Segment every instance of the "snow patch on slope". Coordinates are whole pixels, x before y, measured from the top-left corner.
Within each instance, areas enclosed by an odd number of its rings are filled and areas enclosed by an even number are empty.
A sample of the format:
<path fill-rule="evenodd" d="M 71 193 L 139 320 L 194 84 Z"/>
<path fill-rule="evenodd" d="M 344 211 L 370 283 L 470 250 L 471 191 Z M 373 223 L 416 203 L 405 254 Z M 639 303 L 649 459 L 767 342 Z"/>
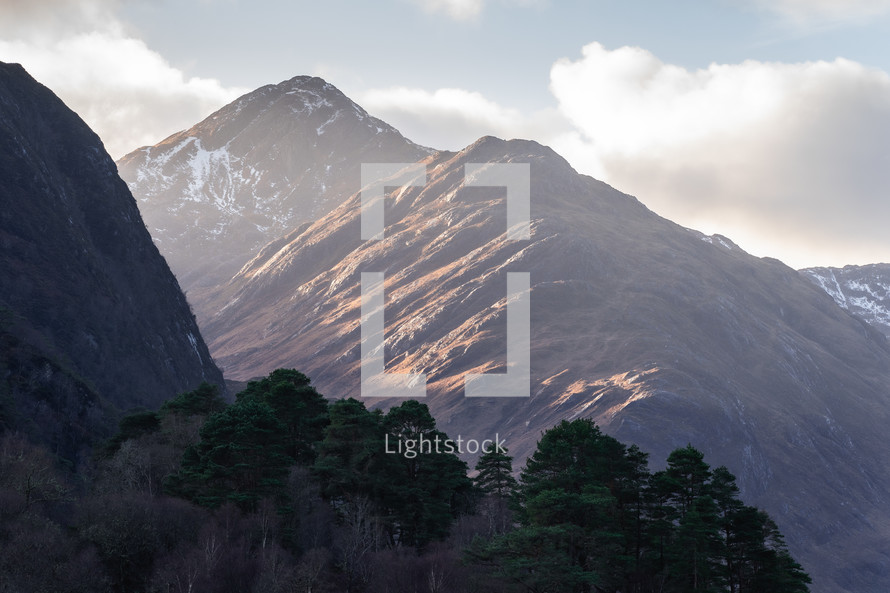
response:
<path fill-rule="evenodd" d="M 830 268 L 811 268 L 800 271 L 808 278 L 832 297 L 837 304 L 852 314 L 859 317 L 890 337 L 890 266 L 881 265 L 858 267 L 852 265 L 842 269 Z"/>

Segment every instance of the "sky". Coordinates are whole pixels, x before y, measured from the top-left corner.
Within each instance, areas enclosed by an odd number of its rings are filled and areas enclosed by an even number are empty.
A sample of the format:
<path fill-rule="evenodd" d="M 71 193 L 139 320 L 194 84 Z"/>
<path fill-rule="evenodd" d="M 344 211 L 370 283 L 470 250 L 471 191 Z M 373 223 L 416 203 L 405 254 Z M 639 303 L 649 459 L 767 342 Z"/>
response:
<path fill-rule="evenodd" d="M 0 0 L 0 61 L 20 63 L 90 123 L 115 159 L 196 123 L 221 106 L 254 88 L 304 74 L 321 76 L 416 143 L 456 151 L 484 135 L 534 139 L 555 149 L 580 172 L 592 175 L 637 198 L 660 215 L 702 232 L 723 234 L 754 255 L 775 257 L 794 267 L 890 262 L 890 0 L 397 0 L 312 2 L 295 0 Z"/>

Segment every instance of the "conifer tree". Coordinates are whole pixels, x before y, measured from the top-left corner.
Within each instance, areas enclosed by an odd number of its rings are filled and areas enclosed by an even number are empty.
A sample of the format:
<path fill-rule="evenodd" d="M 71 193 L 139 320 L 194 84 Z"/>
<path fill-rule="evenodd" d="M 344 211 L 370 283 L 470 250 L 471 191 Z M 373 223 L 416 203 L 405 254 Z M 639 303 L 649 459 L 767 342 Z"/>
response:
<path fill-rule="evenodd" d="M 513 522 L 510 504 L 516 493 L 518 483 L 512 474 L 512 459 L 505 448 L 495 447 L 482 454 L 475 467 L 477 474 L 474 479 L 474 483 L 478 491 L 482 494 L 482 498 L 477 507 L 479 513 L 488 518 L 489 536 L 506 532 L 511 526 Z"/>
<path fill-rule="evenodd" d="M 508 456 L 506 449 L 500 450 L 496 446 L 480 457 L 475 467 L 477 474 L 474 481 L 478 489 L 485 494 L 492 494 L 504 499 L 510 498 L 514 493 L 518 484 L 512 473 L 512 457 Z"/>
<path fill-rule="evenodd" d="M 709 469 L 702 453 L 690 445 L 670 453 L 666 470 L 649 475 L 646 454 L 633 446 L 629 448 L 601 432 L 590 420 L 564 421 L 544 434 L 522 472 L 516 496 L 520 527 L 485 542 L 476 542 L 468 552 L 472 560 L 494 569 L 494 574 L 533 591 L 636 593 L 655 591 L 666 593 L 807 593 L 809 577 L 790 555 L 778 529 L 765 513 L 741 503 L 735 477 L 725 468 Z"/>
<path fill-rule="evenodd" d="M 304 373 L 291 369 L 277 369 L 267 377 L 257 381 L 251 381 L 245 390 L 237 395 L 238 401 L 254 399 L 270 406 L 283 426 L 286 439 L 286 452 L 297 464 L 312 465 L 317 454 L 317 447 L 324 437 L 324 429 L 329 422 L 327 401 L 311 384 L 310 380 Z"/>
<path fill-rule="evenodd" d="M 384 438 L 381 412 L 369 412 L 362 402 L 352 398 L 332 402 L 329 407 L 329 424 L 325 427 L 323 439 L 319 445 L 318 456 L 313 467 L 314 474 L 319 478 L 324 496 L 338 504 L 351 497 L 379 498 L 384 478 Z"/>
<path fill-rule="evenodd" d="M 201 441 L 185 450 L 179 472 L 168 479 L 164 487 L 171 494 L 189 499 L 203 506 L 215 508 L 227 501 L 235 502 L 244 510 L 253 510 L 263 497 L 281 498 L 289 468 L 293 461 L 286 453 L 286 443 L 283 426 L 269 406 L 253 399 L 247 399 L 209 417 L 200 432 Z"/>
<path fill-rule="evenodd" d="M 180 394 L 164 403 L 161 408 L 160 415 L 164 416 L 175 413 L 188 416 L 199 415 L 205 416 L 224 409 L 226 405 L 219 393 L 219 388 L 215 385 L 204 382 L 194 390 Z"/>
<path fill-rule="evenodd" d="M 447 435 L 439 431 L 426 405 L 415 400 L 409 400 L 390 409 L 383 419 L 383 427 L 388 440 L 402 442 L 403 453 L 387 453 L 386 458 L 386 480 L 381 501 L 392 522 L 392 539 L 401 545 L 418 547 L 446 536 L 452 522 L 462 511 L 469 510 L 472 482 L 467 476 L 468 466 L 446 447 Z M 408 446 L 412 441 L 417 448 L 413 454 L 406 453 Z"/>

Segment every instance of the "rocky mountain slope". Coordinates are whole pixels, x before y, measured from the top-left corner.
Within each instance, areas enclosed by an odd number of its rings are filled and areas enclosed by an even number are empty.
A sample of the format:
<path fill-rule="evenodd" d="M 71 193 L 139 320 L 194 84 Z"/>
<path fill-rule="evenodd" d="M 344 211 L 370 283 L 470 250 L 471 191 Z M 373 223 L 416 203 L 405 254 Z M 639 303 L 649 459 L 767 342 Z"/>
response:
<path fill-rule="evenodd" d="M 820 267 L 801 270 L 802 273 L 831 295 L 837 304 L 851 313 L 863 319 L 890 338 L 890 264 L 881 263 L 862 266 L 849 265 L 842 268 L 830 268 Z"/>
<path fill-rule="evenodd" d="M 184 296 L 142 222 L 137 205 L 96 135 L 50 91 L 35 81 L 19 65 L 0 63 L 0 311 L 0 416 L 8 427 L 33 428 L 55 446 L 73 449 L 105 415 L 104 401 L 120 409 L 154 405 L 205 380 L 222 385 L 222 375 L 212 360 Z"/>
<path fill-rule="evenodd" d="M 148 228 L 181 284 L 189 294 L 226 282 L 265 244 L 306 222 L 316 220 L 330 211 L 359 186 L 361 162 L 412 162 L 431 152 L 405 139 L 392 127 L 369 114 L 321 78 L 302 76 L 274 85 L 265 86 L 234 101 L 190 129 L 175 134 L 155 146 L 138 149 L 118 161 L 121 176 L 130 184 Z"/>
<path fill-rule="evenodd" d="M 361 273 L 385 272 L 385 352 L 387 372 L 427 373 L 427 402 L 448 433 L 466 438 L 503 438 L 519 460 L 529 454 L 542 431 L 563 418 L 591 417 L 619 439 L 637 443 L 660 460 L 673 448 L 691 443 L 739 476 L 745 500 L 768 509 L 788 536 L 793 550 L 817 581 L 813 591 L 884 592 L 890 585 L 890 513 L 886 505 L 890 468 L 885 436 L 890 416 L 890 349 L 882 335 L 843 311 L 820 289 L 777 260 L 754 258 L 723 237 L 707 237 L 658 217 L 634 199 L 572 169 L 559 155 L 533 142 L 484 138 L 458 154 L 440 152 L 426 158 L 427 184 L 393 189 L 387 199 L 384 240 L 362 241 L 358 192 L 325 217 L 269 244 L 205 305 L 216 313 L 203 328 L 214 353 L 234 378 L 246 379 L 280 366 L 299 367 L 330 397 L 360 396 Z M 503 372 L 506 364 L 506 274 L 513 271 L 530 273 L 531 325 L 530 398 L 464 398 L 464 373 Z M 531 219 L 529 240 L 507 240 L 504 189 L 467 186 L 464 166 L 469 163 L 530 163 Z"/>

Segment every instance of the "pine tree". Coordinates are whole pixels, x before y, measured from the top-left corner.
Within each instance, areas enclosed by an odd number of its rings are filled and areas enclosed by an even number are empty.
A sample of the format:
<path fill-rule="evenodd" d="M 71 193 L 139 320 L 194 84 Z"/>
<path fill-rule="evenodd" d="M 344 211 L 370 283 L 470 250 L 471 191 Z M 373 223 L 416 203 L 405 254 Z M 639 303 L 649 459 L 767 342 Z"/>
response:
<path fill-rule="evenodd" d="M 710 487 L 710 491 L 717 508 L 719 528 L 722 540 L 722 562 L 724 579 L 730 593 L 738 593 L 740 585 L 740 572 L 745 554 L 743 542 L 750 538 L 740 534 L 737 520 L 744 506 L 739 499 L 739 490 L 735 478 L 726 467 L 720 466 L 713 471 Z"/>
<path fill-rule="evenodd" d="M 352 398 L 332 402 L 329 407 L 329 423 L 324 430 L 324 435 L 313 470 L 321 483 L 323 496 L 337 504 L 350 497 L 364 497 L 375 500 L 379 498 L 384 479 L 383 475 L 385 458 L 382 416 L 379 411 L 369 412 L 362 402 Z"/>
<path fill-rule="evenodd" d="M 201 429 L 199 443 L 188 448 L 184 454 L 180 471 L 166 481 L 165 489 L 171 494 L 189 499 L 203 506 L 215 508 L 227 501 L 236 502 L 243 510 L 254 510 L 263 497 L 281 498 L 292 459 L 286 453 L 286 443 L 283 426 L 269 406 L 253 399 L 247 399 L 210 416 Z"/>
<path fill-rule="evenodd" d="M 367 498 L 373 506 L 373 512 L 382 518 L 392 545 L 420 547 L 433 540 L 444 538 L 456 516 L 467 507 L 472 485 L 467 475 L 467 466 L 455 455 L 444 450 L 447 436 L 436 429 L 435 421 L 424 404 L 411 400 L 393 408 L 384 416 L 377 412 L 367 412 L 362 402 L 352 399 L 333 402 L 329 408 L 330 422 L 326 430 L 313 471 L 321 481 L 323 494 L 339 506 L 351 500 Z"/>
<path fill-rule="evenodd" d="M 447 449 L 448 436 L 437 429 L 435 421 L 424 404 L 411 399 L 390 409 L 383 419 L 383 427 L 391 450 L 396 451 L 395 443 L 401 443 L 403 453 L 387 454 L 385 462 L 386 480 L 381 502 L 391 520 L 393 541 L 401 545 L 418 547 L 446 536 L 453 520 L 463 511 L 468 510 L 472 489 L 472 482 L 467 476 L 468 465 Z M 414 455 L 406 452 L 412 442 L 416 448 Z"/>
<path fill-rule="evenodd" d="M 619 497 L 627 497 L 624 489 L 636 479 L 637 459 L 629 459 L 627 448 L 616 440 L 606 435 L 590 420 L 582 419 L 570 422 L 564 421 L 545 433 L 522 473 L 517 495 L 517 509 L 521 527 L 503 539 L 497 537 L 487 550 L 501 553 L 496 562 L 502 575 L 521 582 L 548 583 L 549 590 L 586 592 L 595 586 L 612 591 L 626 581 L 628 559 L 623 556 L 623 551 L 629 548 L 626 538 L 630 532 L 620 519 Z"/>
<path fill-rule="evenodd" d="M 729 544 L 733 551 L 734 561 L 731 593 L 766 593 L 776 591 L 792 593 L 806 593 L 811 580 L 789 553 L 782 536 L 774 522 L 763 512 L 755 508 L 742 505 L 730 517 L 730 528 L 731 538 Z"/>
<path fill-rule="evenodd" d="M 219 388 L 215 385 L 204 382 L 194 390 L 180 394 L 164 403 L 161 408 L 160 413 L 162 417 L 171 414 L 179 414 L 187 416 L 200 415 L 206 416 L 224 409 L 226 405 L 219 393 Z"/>
<path fill-rule="evenodd" d="M 639 449 L 636 445 L 632 445 L 626 450 L 627 469 L 616 482 L 613 489 L 616 500 L 616 522 L 622 534 L 623 550 L 617 563 L 622 567 L 623 579 L 622 591 L 641 591 L 648 580 L 646 575 L 651 572 L 655 561 L 648 544 L 650 540 L 650 519 L 645 492 L 649 486 L 650 474 L 647 466 L 648 454 Z"/>
<path fill-rule="evenodd" d="M 512 457 L 508 456 L 506 449 L 496 447 L 482 454 L 475 467 L 477 474 L 474 480 L 477 490 L 483 495 L 478 507 L 482 514 L 488 518 L 489 528 L 489 536 L 506 532 L 513 522 L 512 515 L 509 506 L 511 501 L 515 495 L 518 483 L 512 474 Z"/>
<path fill-rule="evenodd" d="M 513 495 L 518 484 L 512 473 L 512 458 L 507 454 L 507 450 L 495 447 L 482 455 L 475 466 L 476 473 L 475 484 L 480 491 L 486 494 L 493 494 L 503 499 L 508 499 Z"/>
<path fill-rule="evenodd" d="M 689 445 L 684 448 L 673 451 L 668 458 L 668 468 L 655 477 L 673 510 L 667 514 L 675 520 L 675 526 L 666 555 L 667 575 L 674 589 L 679 592 L 703 592 L 708 593 L 721 590 L 722 572 L 718 563 L 721 557 L 718 509 L 710 493 L 711 469 L 704 461 L 702 452 Z"/>
<path fill-rule="evenodd" d="M 267 377 L 257 381 L 251 381 L 245 390 L 237 395 L 238 401 L 253 399 L 268 404 L 283 425 L 286 438 L 286 452 L 295 462 L 310 466 L 315 460 L 318 445 L 324 437 L 324 429 L 329 422 L 327 401 L 311 384 L 310 380 L 304 373 L 291 369 L 277 369 Z"/>
<path fill-rule="evenodd" d="M 600 431 L 590 420 L 564 421 L 545 433 L 522 473 L 516 496 L 520 527 L 485 542 L 477 541 L 468 552 L 471 560 L 494 569 L 495 575 L 533 591 L 636 593 L 659 591 L 666 593 L 743 593 L 808 592 L 809 577 L 790 555 L 777 528 L 766 514 L 740 502 L 734 476 L 725 468 L 710 469 L 701 452 L 690 446 L 671 452 L 666 469 L 651 475 L 646 467 L 647 455 L 634 446 L 628 448 Z"/>

